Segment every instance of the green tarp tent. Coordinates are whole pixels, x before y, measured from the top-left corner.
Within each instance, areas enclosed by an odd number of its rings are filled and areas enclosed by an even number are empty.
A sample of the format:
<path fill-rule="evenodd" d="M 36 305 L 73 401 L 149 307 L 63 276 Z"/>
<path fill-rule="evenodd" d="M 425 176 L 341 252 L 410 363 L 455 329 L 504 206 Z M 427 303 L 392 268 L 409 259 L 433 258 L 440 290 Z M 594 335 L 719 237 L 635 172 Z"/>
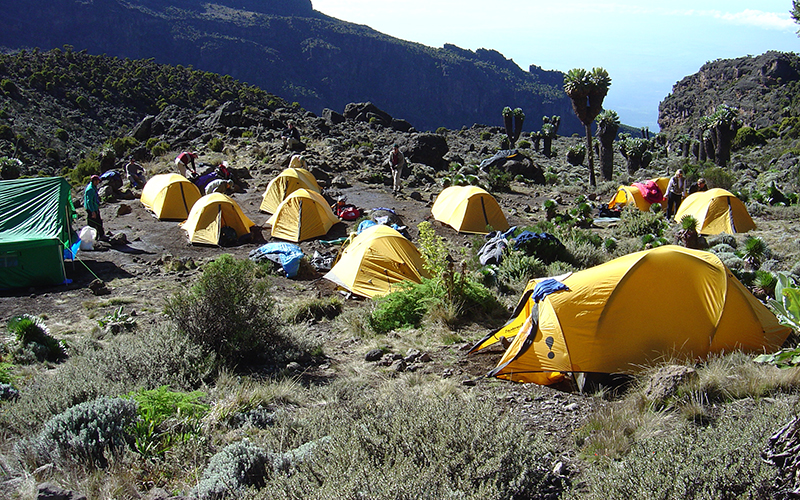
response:
<path fill-rule="evenodd" d="M 63 262 L 65 249 L 69 249 L 76 240 L 70 223 L 77 216 L 70 195 L 70 186 L 64 178 L 38 178 L 0 181 L 0 289 L 33 286 L 62 284 L 66 278 Z"/>

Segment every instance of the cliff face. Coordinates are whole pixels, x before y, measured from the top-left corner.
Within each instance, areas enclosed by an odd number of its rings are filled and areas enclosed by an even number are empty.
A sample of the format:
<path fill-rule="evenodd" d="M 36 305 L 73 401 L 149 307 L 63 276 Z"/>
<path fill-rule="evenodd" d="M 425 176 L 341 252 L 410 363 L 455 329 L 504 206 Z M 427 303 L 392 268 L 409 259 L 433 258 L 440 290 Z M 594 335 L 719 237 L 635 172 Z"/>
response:
<path fill-rule="evenodd" d="M 309 0 L 126 0 L 32 0 L 24 2 L 9 2 L 0 23 L 0 45 L 10 48 L 38 47 L 44 50 L 69 44 L 79 50 L 135 59 L 154 58 L 156 62 L 186 66 L 233 76 L 319 113 L 325 107 L 341 111 L 347 103 L 371 101 L 396 117 L 406 119 L 419 129 L 458 128 L 475 123 L 499 124 L 503 106 L 521 107 L 529 117 L 529 130 L 539 130 L 541 115 L 561 115 L 563 135 L 582 130 L 561 87 L 564 75 L 533 66 L 526 72 L 497 52 L 483 49 L 473 52 L 450 45 L 437 49 L 388 37 L 365 26 L 342 22 L 314 11 Z"/>
<path fill-rule="evenodd" d="M 725 104 L 738 108 L 744 125 L 759 128 L 774 124 L 786 116 L 798 114 L 790 112 L 800 107 L 798 100 L 800 88 L 800 58 L 797 54 L 771 51 L 755 57 L 750 56 L 734 59 L 713 61 L 703 65 L 697 73 L 686 77 L 674 85 L 672 93 L 660 103 L 658 121 L 662 131 L 671 137 L 684 133 L 696 135 L 700 119 L 713 113 L 718 105 Z"/>

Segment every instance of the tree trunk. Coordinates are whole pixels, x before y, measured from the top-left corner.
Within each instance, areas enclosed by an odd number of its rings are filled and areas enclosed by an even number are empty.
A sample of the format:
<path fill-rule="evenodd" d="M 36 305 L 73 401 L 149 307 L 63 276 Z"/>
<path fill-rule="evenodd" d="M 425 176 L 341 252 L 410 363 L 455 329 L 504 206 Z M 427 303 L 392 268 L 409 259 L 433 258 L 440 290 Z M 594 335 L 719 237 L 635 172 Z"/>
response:
<path fill-rule="evenodd" d="M 543 144 L 542 149 L 543 154 L 548 158 L 552 156 L 552 137 L 548 136 L 546 136 L 542 138 L 542 140 Z"/>
<path fill-rule="evenodd" d="M 598 143 L 599 149 L 598 154 L 601 164 L 601 174 L 604 180 L 608 181 L 612 180 L 613 174 L 613 142 L 619 129 L 616 126 L 604 125 L 599 124 L 597 130 L 596 134 L 598 138 Z"/>
<path fill-rule="evenodd" d="M 594 168 L 594 153 L 592 144 L 591 121 L 585 125 L 586 141 L 586 146 L 588 158 L 589 177 L 590 187 L 596 187 L 596 182 Z"/>
<path fill-rule="evenodd" d="M 716 164 L 720 167 L 726 167 L 729 160 L 732 145 L 732 141 L 734 138 L 736 133 L 734 129 L 727 125 L 721 125 L 716 128 L 716 136 L 717 138 L 715 151 L 716 157 Z"/>

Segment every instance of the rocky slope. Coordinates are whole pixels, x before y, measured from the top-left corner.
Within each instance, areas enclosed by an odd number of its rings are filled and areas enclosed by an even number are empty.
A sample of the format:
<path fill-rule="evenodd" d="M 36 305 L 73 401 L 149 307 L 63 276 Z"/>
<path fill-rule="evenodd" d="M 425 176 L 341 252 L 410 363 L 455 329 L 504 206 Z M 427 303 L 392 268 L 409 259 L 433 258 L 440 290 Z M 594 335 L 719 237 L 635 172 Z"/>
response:
<path fill-rule="evenodd" d="M 38 0 L 6 4 L 0 24 L 0 45 L 13 49 L 38 47 L 47 50 L 69 44 L 80 50 L 132 59 L 154 58 L 158 62 L 187 66 L 232 76 L 287 98 L 319 114 L 324 107 L 341 110 L 348 102 L 371 101 L 396 116 L 412 122 L 419 130 L 432 130 L 441 126 L 453 129 L 478 123 L 495 123 L 503 106 L 520 107 L 531 117 L 562 115 L 562 130 L 568 134 L 582 130 L 561 87 L 564 74 L 531 66 L 527 72 L 494 50 L 469 51 L 450 45 L 435 49 L 389 37 L 364 26 L 343 22 L 314 11 L 309 0 L 289 0 L 261 2 L 179 0 L 159 1 L 117 1 Z"/>
<path fill-rule="evenodd" d="M 713 114 L 718 105 L 725 104 L 738 108 L 744 125 L 759 129 L 780 122 L 783 117 L 797 115 L 800 103 L 797 98 L 800 87 L 800 58 L 797 54 L 770 51 L 764 54 L 725 60 L 721 59 L 705 63 L 697 73 L 688 76 L 675 84 L 671 93 L 660 103 L 658 122 L 662 132 L 671 137 L 681 134 L 698 135 L 700 118 Z"/>

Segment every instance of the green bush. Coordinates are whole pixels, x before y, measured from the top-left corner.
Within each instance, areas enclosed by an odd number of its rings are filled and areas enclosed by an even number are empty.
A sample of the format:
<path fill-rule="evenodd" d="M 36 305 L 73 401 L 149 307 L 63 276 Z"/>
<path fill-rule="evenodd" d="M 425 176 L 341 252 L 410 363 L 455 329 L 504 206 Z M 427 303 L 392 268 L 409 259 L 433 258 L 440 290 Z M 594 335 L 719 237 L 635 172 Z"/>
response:
<path fill-rule="evenodd" d="M 264 274 L 258 265 L 247 259 L 239 260 L 228 254 L 224 254 L 215 261 L 206 265 L 200 278 L 189 290 L 179 292 L 167 299 L 165 313 L 177 327 L 208 352 L 217 354 L 219 362 L 230 367 L 243 363 L 248 363 L 262 356 L 275 356 L 286 344 L 275 310 L 275 303 L 269 291 L 270 283 L 264 279 Z"/>
<path fill-rule="evenodd" d="M 511 188 L 510 184 L 512 179 L 512 175 L 506 171 L 494 166 L 493 166 L 488 169 L 488 187 L 490 192 L 510 192 Z"/>
<path fill-rule="evenodd" d="M 712 187 L 725 189 L 730 191 L 737 180 L 735 174 L 732 173 L 720 167 L 714 166 L 704 169 L 701 176 L 704 177 L 708 186 Z"/>
<path fill-rule="evenodd" d="M 441 126 L 436 129 L 436 134 L 442 135 L 446 135 L 448 131 L 449 130 L 445 127 Z"/>
<path fill-rule="evenodd" d="M 546 271 L 546 266 L 544 262 L 535 255 L 529 255 L 521 251 L 511 251 L 505 253 L 501 262 L 497 269 L 497 282 L 501 285 L 512 286 L 518 284 L 525 284 L 532 278 L 544 276 Z"/>
<path fill-rule="evenodd" d="M 0 159 L 0 179 L 7 180 L 17 179 L 21 173 L 22 162 L 19 159 L 2 156 Z"/>
<path fill-rule="evenodd" d="M 745 126 L 738 129 L 735 137 L 732 142 L 732 150 L 738 150 L 749 147 L 766 144 L 766 141 L 754 128 Z"/>
<path fill-rule="evenodd" d="M 0 82 L 0 88 L 7 94 L 12 95 L 17 93 L 18 89 L 15 83 L 8 79 L 2 79 Z"/>
<path fill-rule="evenodd" d="M 88 178 L 92 175 L 100 175 L 100 163 L 98 159 L 92 156 L 88 156 L 81 159 L 73 170 L 69 171 L 69 177 L 73 184 L 80 185 L 88 182 Z"/>
<path fill-rule="evenodd" d="M 531 142 L 527 140 L 520 140 L 517 144 L 517 148 L 522 149 L 530 149 L 531 147 Z"/>
<path fill-rule="evenodd" d="M 211 151 L 216 152 L 222 152 L 224 148 L 224 142 L 219 138 L 215 137 L 210 140 L 207 144 L 207 146 Z"/>
<path fill-rule="evenodd" d="M 491 132 L 485 131 L 484 133 L 483 131 L 480 135 L 481 140 L 485 140 L 483 141 L 490 140 L 493 136 L 493 134 Z"/>
<path fill-rule="evenodd" d="M 13 317 L 8 321 L 8 331 L 14 335 L 18 344 L 13 353 L 16 362 L 47 361 L 60 361 L 66 357 L 66 352 L 62 343 L 50 335 L 46 326 L 40 318 L 25 314 Z"/>
<path fill-rule="evenodd" d="M 130 136 L 115 139 L 111 142 L 111 146 L 113 149 L 117 158 L 122 158 L 126 155 L 128 151 L 138 146 L 139 142 L 134 137 Z"/>
<path fill-rule="evenodd" d="M 621 236 L 634 237 L 639 237 L 649 234 L 661 236 L 667 225 L 665 219 L 658 214 L 653 212 L 642 212 L 633 204 L 627 204 L 621 213 L 620 222 L 615 229 L 616 233 Z"/>
<path fill-rule="evenodd" d="M 128 429 L 135 422 L 137 415 L 137 407 L 135 402 L 127 399 L 103 397 L 76 405 L 50 419 L 30 445 L 35 452 L 39 463 L 66 462 L 73 460 L 99 467 L 106 467 L 108 462 L 107 453 L 114 454 L 126 446 L 129 439 Z"/>
<path fill-rule="evenodd" d="M 156 144 L 150 148 L 150 152 L 154 157 L 158 157 L 162 156 L 168 152 L 170 148 L 169 142 L 161 141 Z"/>
<path fill-rule="evenodd" d="M 416 284 L 409 282 L 402 283 L 400 289 L 376 300 L 376 307 L 368 319 L 369 326 L 378 333 L 385 333 L 395 329 L 419 326 L 428 311 L 443 293 L 433 280 L 423 280 L 423 284 Z"/>
<path fill-rule="evenodd" d="M 189 436 L 194 435 L 199 428 L 199 421 L 208 411 L 210 406 L 198 400 L 206 396 L 205 392 L 195 391 L 188 393 L 171 391 L 167 386 L 162 386 L 152 390 L 141 389 L 130 393 L 126 396 L 137 403 L 139 418 L 130 430 L 133 438 L 133 447 L 141 456 L 150 457 L 162 455 L 174 445 Z"/>

